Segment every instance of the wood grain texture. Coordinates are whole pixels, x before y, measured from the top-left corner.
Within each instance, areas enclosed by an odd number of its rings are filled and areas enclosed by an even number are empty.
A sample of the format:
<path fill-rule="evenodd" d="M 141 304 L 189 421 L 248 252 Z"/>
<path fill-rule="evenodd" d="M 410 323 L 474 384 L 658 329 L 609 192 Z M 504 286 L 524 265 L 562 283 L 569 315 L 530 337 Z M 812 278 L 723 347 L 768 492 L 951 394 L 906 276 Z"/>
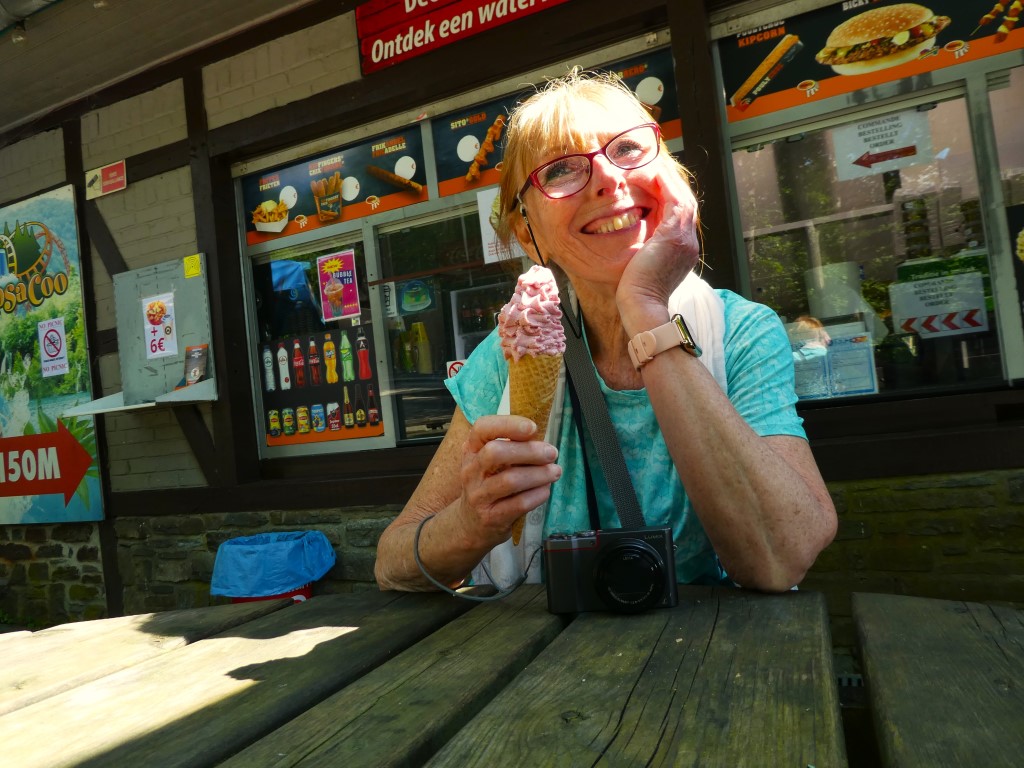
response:
<path fill-rule="evenodd" d="M 563 628 L 566 621 L 547 612 L 544 587 L 527 584 L 499 602 L 482 604 L 325 701 L 224 763 L 222 768 L 306 766 L 343 766 L 347 768 L 421 765 L 523 669 Z"/>
<path fill-rule="evenodd" d="M 196 641 L 222 632 L 251 620 L 291 605 L 291 600 L 275 600 L 172 611 L 66 624 L 31 633 L 22 633 L 15 643 L 12 637 L 7 644 L 0 644 L 3 662 L 0 666 L 0 715 L 4 714 Z"/>
<path fill-rule="evenodd" d="M 396 593 L 367 592 L 352 595 L 320 596 L 70 690 L 0 717 L 0 740 L 7 755 L 16 755 L 18 768 L 111 765 L 193 768 L 216 764 L 285 723 L 465 611 L 468 605 L 445 595 L 403 595 Z"/>
<path fill-rule="evenodd" d="M 1024 764 L 1024 611 L 975 603 L 890 595 L 854 593 L 853 608 L 880 754 L 886 766 L 916 767 L 955 766 L 1016 767 Z"/>
<path fill-rule="evenodd" d="M 820 594 L 795 592 L 781 595 L 757 595 L 739 591 L 681 587 L 679 607 L 632 616 L 581 615 L 544 650 L 525 671 L 449 742 L 428 765 L 435 766 L 651 766 L 842 766 L 846 764 L 824 599 Z"/>

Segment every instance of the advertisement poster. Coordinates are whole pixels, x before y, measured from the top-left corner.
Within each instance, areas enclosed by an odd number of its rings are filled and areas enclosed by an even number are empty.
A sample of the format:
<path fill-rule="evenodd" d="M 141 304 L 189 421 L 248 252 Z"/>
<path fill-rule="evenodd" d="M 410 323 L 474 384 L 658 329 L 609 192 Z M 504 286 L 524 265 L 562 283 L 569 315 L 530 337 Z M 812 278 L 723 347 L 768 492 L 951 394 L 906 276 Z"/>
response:
<path fill-rule="evenodd" d="M 243 177 L 241 181 L 243 204 L 246 214 L 246 242 L 251 245 L 282 239 L 300 233 L 425 201 L 427 196 L 421 129 L 419 125 L 413 125 L 401 131 L 378 137 L 288 166 L 269 170 Z"/>
<path fill-rule="evenodd" d="M 498 184 L 500 180 L 499 164 L 503 157 L 505 121 L 512 108 L 532 91 L 527 91 L 444 115 L 431 121 L 432 135 L 437 167 L 439 196 L 445 197 L 473 189 L 481 189 Z M 669 49 L 663 49 L 603 66 L 599 69 L 617 73 L 647 107 L 653 120 L 659 123 L 663 136 L 667 140 L 678 138 L 683 134 L 675 91 L 673 60 Z"/>
<path fill-rule="evenodd" d="M 1014 256 L 1013 260 L 1017 291 L 1022 317 L 1024 321 L 1024 204 L 1006 207 L 1007 221 L 1011 247 L 1011 251 Z"/>
<path fill-rule="evenodd" d="M 950 66 L 1024 48 L 1024 25 L 1019 24 L 1021 1 L 994 3 L 990 0 L 931 0 L 923 4 L 889 2 L 885 0 L 848 0 L 802 15 L 744 31 L 718 42 L 726 94 L 727 119 L 734 122 L 900 79 L 921 75 Z"/>
<path fill-rule="evenodd" d="M 361 311 L 359 301 L 354 250 L 351 249 L 337 253 L 318 257 L 316 261 L 323 321 L 328 321 L 344 319 L 360 315 Z"/>
<path fill-rule="evenodd" d="M 178 348 L 174 317 L 174 293 L 166 293 L 141 299 L 142 319 L 142 324 L 146 341 L 146 359 L 154 359 L 171 356 L 177 356 Z"/>
<path fill-rule="evenodd" d="M 795 375 L 795 390 L 800 400 L 819 399 L 877 393 L 878 389 L 871 334 L 855 333 L 851 334 L 837 334 L 820 341 L 807 339 L 792 341 Z"/>
<path fill-rule="evenodd" d="M 92 417 L 63 417 L 64 410 L 92 400 L 83 311 L 79 246 L 73 187 L 69 185 L 0 209 L 0 325 L 0 524 L 46 523 L 101 520 L 103 513 L 94 422 Z"/>
<path fill-rule="evenodd" d="M 356 7 L 356 21 L 363 75 L 369 73 L 481 33 L 504 24 L 563 3 L 568 0 L 370 0 Z"/>

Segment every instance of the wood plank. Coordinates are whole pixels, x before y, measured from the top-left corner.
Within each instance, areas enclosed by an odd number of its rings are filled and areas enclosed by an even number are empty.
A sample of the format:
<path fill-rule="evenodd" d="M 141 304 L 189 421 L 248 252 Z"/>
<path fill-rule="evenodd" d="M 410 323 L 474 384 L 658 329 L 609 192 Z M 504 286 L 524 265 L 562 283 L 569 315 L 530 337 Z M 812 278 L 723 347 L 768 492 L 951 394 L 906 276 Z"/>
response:
<path fill-rule="evenodd" d="M 21 636 L 15 642 L 3 642 L 3 663 L 0 667 L 0 715 L 4 714 L 196 641 L 219 633 L 292 604 L 292 600 L 274 600 L 145 614 L 65 624 Z"/>
<path fill-rule="evenodd" d="M 242 625 L 0 717 L 0 739 L 6 754 L 18 755 L 19 768 L 103 765 L 144 765 L 148 768 L 209 766 L 219 762 L 278 727 L 467 610 L 469 604 L 443 594 L 363 593 L 321 596 Z"/>
<path fill-rule="evenodd" d="M 983 765 L 988 766 L 1021 766 L 1024 754 L 1024 611 L 1006 607 L 894 595 L 854 593 L 852 601 L 867 686 L 881 756 L 885 765 L 906 767 Z"/>
<path fill-rule="evenodd" d="M 846 764 L 824 599 L 808 591 L 766 596 L 742 591 L 681 587 L 679 607 L 631 616 L 583 614 L 561 633 L 524 672 L 448 743 L 428 765 L 435 766 L 567 766 L 572 765 L 719 766 L 842 766 Z"/>
<path fill-rule="evenodd" d="M 564 627 L 568 621 L 547 612 L 544 587 L 526 584 L 501 601 L 481 605 L 390 661 L 223 764 L 220 768 L 234 768 L 337 765 L 349 768 L 420 765 L 520 672 Z"/>

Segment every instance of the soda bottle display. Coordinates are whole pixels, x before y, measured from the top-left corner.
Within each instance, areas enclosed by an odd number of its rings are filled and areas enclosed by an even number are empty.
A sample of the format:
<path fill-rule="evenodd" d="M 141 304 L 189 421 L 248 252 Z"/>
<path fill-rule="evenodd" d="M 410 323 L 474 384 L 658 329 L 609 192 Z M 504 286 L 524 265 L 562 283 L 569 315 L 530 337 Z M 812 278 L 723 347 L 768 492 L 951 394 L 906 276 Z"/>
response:
<path fill-rule="evenodd" d="M 276 390 L 274 367 L 274 357 L 270 349 L 269 345 L 263 345 L 262 358 L 264 374 L 265 391 L 272 392 Z"/>
<path fill-rule="evenodd" d="M 354 416 L 352 406 L 349 397 L 349 392 L 346 384 L 343 388 L 343 420 L 345 428 L 351 428 L 355 426 Z"/>
<path fill-rule="evenodd" d="M 280 382 L 282 391 L 291 389 L 291 379 L 287 352 L 283 342 L 281 342 L 276 355 Z"/>
<path fill-rule="evenodd" d="M 355 380 L 354 364 L 352 347 L 347 332 L 343 329 L 341 333 L 340 352 L 340 356 L 342 368 L 342 379 L 347 382 Z"/>
<path fill-rule="evenodd" d="M 370 426 L 376 426 L 380 420 L 380 416 L 374 389 L 372 382 L 368 388 L 368 408 L 367 410 L 368 422 Z"/>
<path fill-rule="evenodd" d="M 320 358 L 316 345 L 314 336 L 310 336 L 309 339 L 307 362 L 310 372 L 311 385 L 316 386 L 321 384 Z"/>
<path fill-rule="evenodd" d="M 326 369 L 326 383 L 338 383 L 336 348 L 330 333 L 326 333 L 324 338 L 323 347 Z"/>
<path fill-rule="evenodd" d="M 355 398 L 355 409 L 354 418 L 356 426 L 361 427 L 367 425 L 367 413 L 364 401 L 363 402 L 362 388 L 356 383 L 355 388 L 356 395 Z"/>
<path fill-rule="evenodd" d="M 305 365 L 305 360 L 301 349 L 299 339 L 294 339 L 294 349 L 292 362 L 294 383 L 296 387 L 303 387 L 305 384 L 305 375 L 304 371 Z"/>
<path fill-rule="evenodd" d="M 361 325 L 357 330 L 357 344 L 356 342 L 359 368 L 359 380 L 365 380 L 370 379 L 372 375 L 370 364 L 368 342 Z"/>

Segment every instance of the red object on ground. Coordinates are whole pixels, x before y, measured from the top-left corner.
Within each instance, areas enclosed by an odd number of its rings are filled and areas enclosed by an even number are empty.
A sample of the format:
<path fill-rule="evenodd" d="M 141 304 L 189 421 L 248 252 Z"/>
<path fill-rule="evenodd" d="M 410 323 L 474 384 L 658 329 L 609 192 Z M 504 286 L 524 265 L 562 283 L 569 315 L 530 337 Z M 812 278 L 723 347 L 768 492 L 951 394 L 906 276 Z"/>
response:
<path fill-rule="evenodd" d="M 302 602 L 312 597 L 312 584 L 310 583 L 296 589 L 283 593 L 273 595 L 257 597 L 231 597 L 232 603 L 242 603 L 277 599 L 290 598 L 295 602 Z"/>

